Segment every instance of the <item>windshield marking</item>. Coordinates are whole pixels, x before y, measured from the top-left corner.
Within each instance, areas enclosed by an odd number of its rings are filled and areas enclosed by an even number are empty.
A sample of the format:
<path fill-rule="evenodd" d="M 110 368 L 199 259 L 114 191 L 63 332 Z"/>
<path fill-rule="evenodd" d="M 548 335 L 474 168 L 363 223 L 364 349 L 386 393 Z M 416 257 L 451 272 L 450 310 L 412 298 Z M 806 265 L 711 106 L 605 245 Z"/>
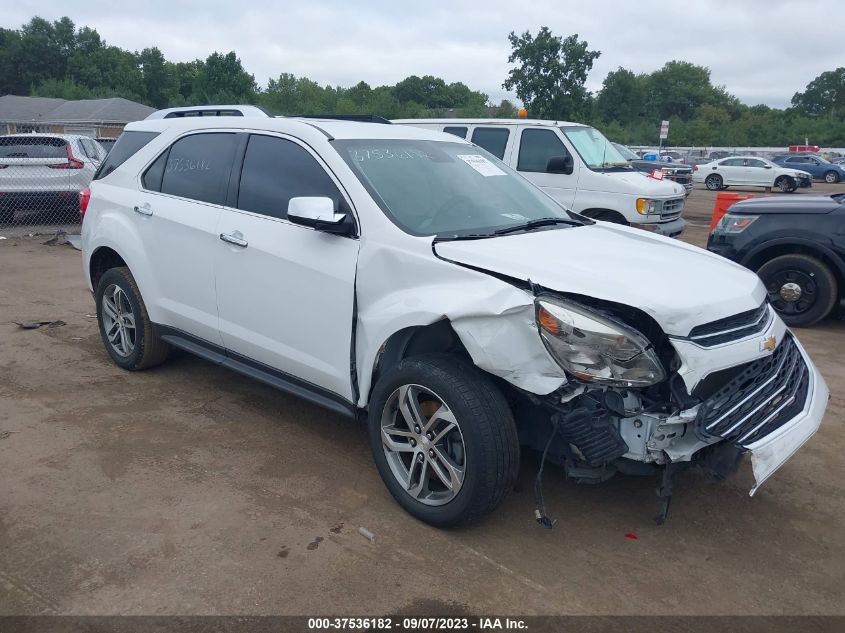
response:
<path fill-rule="evenodd" d="M 462 160 L 469 166 L 484 177 L 497 176 L 504 176 L 507 174 L 484 157 L 478 154 L 468 155 L 458 154 L 457 157 Z"/>

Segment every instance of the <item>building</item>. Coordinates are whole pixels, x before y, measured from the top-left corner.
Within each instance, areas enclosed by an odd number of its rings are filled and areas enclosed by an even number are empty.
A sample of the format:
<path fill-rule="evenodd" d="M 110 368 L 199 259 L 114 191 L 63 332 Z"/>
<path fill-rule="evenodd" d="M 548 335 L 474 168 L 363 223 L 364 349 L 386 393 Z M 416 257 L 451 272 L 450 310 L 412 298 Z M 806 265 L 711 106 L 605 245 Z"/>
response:
<path fill-rule="evenodd" d="M 102 99 L 78 100 L 73 101 L 55 98 L 0 95 L 0 134 L 39 132 L 78 134 L 98 138 L 116 138 L 127 123 L 143 119 L 156 110 L 148 106 L 119 97 Z"/>

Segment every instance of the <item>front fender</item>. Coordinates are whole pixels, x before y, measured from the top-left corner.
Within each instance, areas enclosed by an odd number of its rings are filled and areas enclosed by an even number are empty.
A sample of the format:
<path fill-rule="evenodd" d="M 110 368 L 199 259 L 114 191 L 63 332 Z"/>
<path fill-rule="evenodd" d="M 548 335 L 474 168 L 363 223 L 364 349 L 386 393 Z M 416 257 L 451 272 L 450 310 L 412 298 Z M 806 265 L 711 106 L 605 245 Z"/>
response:
<path fill-rule="evenodd" d="M 815 238 L 812 236 L 804 237 L 788 236 L 778 237 L 767 240 L 747 251 L 741 258 L 739 263 L 746 267 L 750 268 L 749 263 L 753 261 L 759 254 L 771 248 L 783 246 L 796 246 L 806 248 L 817 252 L 823 255 L 834 264 L 840 274 L 845 277 L 845 264 L 842 259 L 831 247 L 824 243 L 828 238 Z"/>
<path fill-rule="evenodd" d="M 476 365 L 483 370 L 500 377 L 520 388 L 541 395 L 549 394 L 566 382 L 565 374 L 548 354 L 538 334 L 534 318 L 534 298 L 531 293 L 490 275 L 436 258 L 431 251 L 416 253 L 372 246 L 361 250 L 356 288 L 359 309 L 356 330 L 356 363 L 359 368 L 359 406 L 366 406 L 379 350 L 393 334 L 408 327 L 425 326 L 447 318 Z"/>

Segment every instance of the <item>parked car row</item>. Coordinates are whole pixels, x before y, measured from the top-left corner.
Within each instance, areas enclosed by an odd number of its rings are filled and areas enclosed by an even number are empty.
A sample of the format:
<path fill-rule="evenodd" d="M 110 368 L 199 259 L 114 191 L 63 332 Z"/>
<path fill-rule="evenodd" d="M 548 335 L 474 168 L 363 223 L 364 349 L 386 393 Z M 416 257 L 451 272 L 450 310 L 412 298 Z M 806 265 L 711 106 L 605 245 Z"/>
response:
<path fill-rule="evenodd" d="M 710 190 L 716 191 L 726 189 L 730 186 L 751 186 L 773 188 L 785 193 L 790 193 L 799 188 L 807 188 L 812 186 L 812 176 L 808 172 L 792 168 L 784 167 L 762 158 L 750 156 L 738 156 L 718 160 L 695 166 L 692 181 L 703 184 Z"/>
<path fill-rule="evenodd" d="M 733 472 L 744 454 L 751 454 L 756 490 L 818 430 L 829 398 L 825 380 L 768 301 L 772 293 L 755 273 L 707 251 L 586 212 L 613 210 L 632 222 L 665 211 L 669 199 L 683 204 L 683 186 L 637 172 L 597 130 L 584 125 L 518 120 L 403 121 L 393 124 L 254 116 L 193 117 L 184 114 L 129 124 L 81 199 L 83 268 L 95 300 L 101 341 L 115 364 L 133 372 L 163 363 L 175 346 L 351 417 L 366 419 L 375 466 L 394 499 L 412 515 L 437 527 L 469 522 L 493 510 L 516 482 L 521 446 L 535 449 L 578 482 L 597 483 L 619 473 L 658 476 L 665 520 L 674 473 L 694 465 L 721 479 Z M 551 526 L 539 493 L 535 519 Z"/>

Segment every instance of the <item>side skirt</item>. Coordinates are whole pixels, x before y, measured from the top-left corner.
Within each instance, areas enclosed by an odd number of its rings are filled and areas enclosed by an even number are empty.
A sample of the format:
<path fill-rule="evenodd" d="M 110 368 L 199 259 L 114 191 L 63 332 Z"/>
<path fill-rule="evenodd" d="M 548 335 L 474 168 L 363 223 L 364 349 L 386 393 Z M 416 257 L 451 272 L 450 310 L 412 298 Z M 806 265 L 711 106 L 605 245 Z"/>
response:
<path fill-rule="evenodd" d="M 225 367 L 252 378 L 270 386 L 304 399 L 346 417 L 357 418 L 357 409 L 353 404 L 337 394 L 297 378 L 291 375 L 225 349 L 219 346 L 169 326 L 153 324 L 153 331 L 170 345 L 188 352 L 215 364 Z"/>

